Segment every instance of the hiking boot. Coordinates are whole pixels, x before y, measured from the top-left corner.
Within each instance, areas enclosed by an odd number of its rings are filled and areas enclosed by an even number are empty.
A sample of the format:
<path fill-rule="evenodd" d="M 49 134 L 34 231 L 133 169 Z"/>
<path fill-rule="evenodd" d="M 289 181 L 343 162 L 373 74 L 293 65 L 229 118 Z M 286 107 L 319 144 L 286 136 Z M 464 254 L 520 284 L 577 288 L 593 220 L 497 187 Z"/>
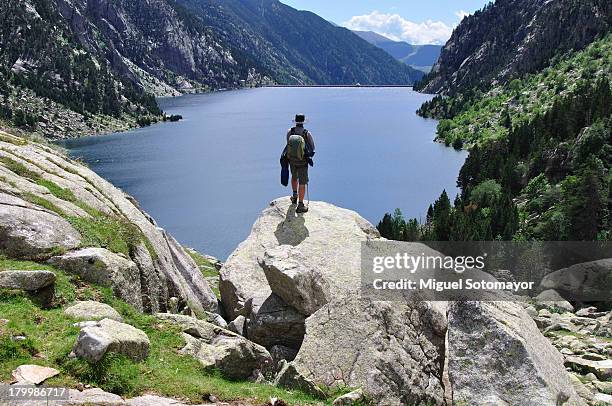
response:
<path fill-rule="evenodd" d="M 297 209 L 296 208 L 296 213 L 304 213 L 308 212 L 308 208 L 305 206 L 303 202 L 299 202 Z"/>
<path fill-rule="evenodd" d="M 292 204 L 296 204 L 298 200 L 298 198 L 297 194 L 293 195 L 291 198 L 291 202 Z"/>

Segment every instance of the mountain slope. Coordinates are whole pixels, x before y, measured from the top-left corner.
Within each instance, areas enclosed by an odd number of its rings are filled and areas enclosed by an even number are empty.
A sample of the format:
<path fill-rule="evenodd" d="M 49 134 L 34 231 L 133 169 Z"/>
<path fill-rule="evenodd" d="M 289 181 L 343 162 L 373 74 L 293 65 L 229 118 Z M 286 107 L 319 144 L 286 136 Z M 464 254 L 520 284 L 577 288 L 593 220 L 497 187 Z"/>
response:
<path fill-rule="evenodd" d="M 597 37 L 609 31 L 612 24 L 612 4 L 607 0 L 498 0 L 479 11 L 463 19 L 441 52 L 440 58 L 430 74 L 419 84 L 418 88 L 426 92 L 452 94 L 475 86 L 480 87 L 499 81 L 503 81 L 528 73 L 534 73 L 545 67 L 554 56 L 573 49 L 582 49 Z"/>
<path fill-rule="evenodd" d="M 191 10 L 207 25 L 213 27 L 224 40 L 270 69 L 274 78 L 281 83 L 326 84 L 410 84 L 419 79 L 422 73 L 399 63 L 381 50 L 369 44 L 345 28 L 335 26 L 311 12 L 296 10 L 275 0 L 177 0 L 177 3 Z"/>
<path fill-rule="evenodd" d="M 395 58 L 406 64 L 418 69 L 424 69 L 429 70 L 437 61 L 443 46 L 437 45 L 414 45 L 401 41 L 395 41 L 371 31 L 352 31 L 356 34 L 370 43 L 384 50 Z"/>

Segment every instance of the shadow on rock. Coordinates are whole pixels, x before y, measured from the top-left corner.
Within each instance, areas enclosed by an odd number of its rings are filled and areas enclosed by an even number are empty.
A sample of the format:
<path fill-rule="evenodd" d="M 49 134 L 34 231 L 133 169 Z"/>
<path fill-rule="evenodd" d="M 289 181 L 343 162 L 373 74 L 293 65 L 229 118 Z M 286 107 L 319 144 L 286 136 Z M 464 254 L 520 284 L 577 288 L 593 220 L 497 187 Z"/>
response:
<path fill-rule="evenodd" d="M 305 220 L 303 216 L 296 213 L 296 205 L 291 205 L 288 209 L 285 216 L 285 220 L 280 223 L 274 233 L 279 244 L 280 245 L 288 245 L 297 246 L 309 236 L 309 231 L 305 225 Z"/>

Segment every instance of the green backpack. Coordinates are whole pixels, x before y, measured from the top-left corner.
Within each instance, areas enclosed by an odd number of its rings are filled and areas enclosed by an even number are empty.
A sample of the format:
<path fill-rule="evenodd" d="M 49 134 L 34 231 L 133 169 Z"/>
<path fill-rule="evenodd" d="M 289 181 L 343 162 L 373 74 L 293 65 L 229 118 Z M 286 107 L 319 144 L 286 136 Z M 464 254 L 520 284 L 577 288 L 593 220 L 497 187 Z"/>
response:
<path fill-rule="evenodd" d="M 303 161 L 305 158 L 305 149 L 306 143 L 303 135 L 293 134 L 289 136 L 287 144 L 287 158 L 291 161 Z"/>

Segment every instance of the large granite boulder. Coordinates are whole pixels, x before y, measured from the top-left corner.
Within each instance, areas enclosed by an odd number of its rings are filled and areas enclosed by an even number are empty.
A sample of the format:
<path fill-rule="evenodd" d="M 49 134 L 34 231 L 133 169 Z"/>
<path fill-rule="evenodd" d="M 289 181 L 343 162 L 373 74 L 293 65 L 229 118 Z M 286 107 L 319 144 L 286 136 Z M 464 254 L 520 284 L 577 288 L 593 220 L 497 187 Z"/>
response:
<path fill-rule="evenodd" d="M 540 332 L 534 322 L 519 304 L 510 302 L 469 302 L 450 303 L 448 311 L 448 345 L 447 352 L 448 372 L 452 389 L 453 401 L 458 404 L 481 405 L 510 405 L 521 404 L 545 406 L 566 405 L 582 405 L 563 366 L 563 358 L 544 336 Z"/>
<path fill-rule="evenodd" d="M 73 350 L 75 356 L 86 359 L 92 362 L 97 362 L 101 360 L 105 354 L 109 352 L 121 354 L 136 361 L 144 360 L 148 355 L 149 347 L 150 343 L 146 333 L 130 325 L 109 319 L 104 319 L 93 325 L 89 325 L 81 329 Z"/>
<path fill-rule="evenodd" d="M 544 290 L 553 289 L 558 292 L 565 298 L 569 300 L 585 302 L 600 301 L 607 301 L 612 295 L 612 258 L 608 258 L 576 264 L 550 273 L 544 277 L 540 283 L 540 288 Z"/>
<path fill-rule="evenodd" d="M 73 249 L 79 246 L 81 240 L 81 236 L 68 221 L 41 207 L 31 204 L 20 198 L 3 193 L 0 188 L 0 253 L 9 257 L 36 260 L 43 260 L 52 256 L 54 252 Z"/>
<path fill-rule="evenodd" d="M 205 369 L 218 370 L 226 377 L 230 379 L 247 379 L 256 371 L 267 370 L 272 367 L 272 358 L 265 348 L 252 342 L 237 334 L 208 322 L 183 315 L 160 313 L 156 317 L 179 326 L 183 330 L 183 334 L 186 344 L 181 353 L 192 356 L 202 364 Z"/>
<path fill-rule="evenodd" d="M 186 307 L 199 315 L 206 311 L 219 312 L 218 301 L 194 261 L 177 241 L 157 225 L 153 219 L 141 209 L 136 201 L 83 165 L 70 159 L 55 149 L 0 132 L 0 192 L 0 254 L 15 257 L 42 260 L 80 247 L 83 238 L 64 217 L 91 218 L 90 210 L 83 210 L 85 206 L 102 214 L 134 226 L 142 235 L 142 241 L 134 246 L 127 259 L 137 266 L 140 288 L 133 291 L 131 302 L 140 306 L 148 313 L 167 311 L 169 298 L 176 297 L 182 309 Z M 33 178 L 42 179 L 70 192 L 75 197 L 64 200 L 54 195 L 47 187 L 39 185 Z M 17 163 L 27 170 L 27 174 L 12 172 L 9 162 Z M 46 201 L 59 210 L 51 211 L 31 202 Z M 117 286 L 124 282 L 118 281 Z"/>
<path fill-rule="evenodd" d="M 292 363 L 300 374 L 320 385 L 338 385 L 346 387 L 360 387 L 373 398 L 376 403 L 393 405 L 406 404 L 444 404 L 443 370 L 444 360 L 444 343 L 446 320 L 443 303 L 438 305 L 427 302 L 422 302 L 411 305 L 399 302 L 378 302 L 347 296 L 330 302 L 306 320 L 306 335 L 296 358 Z"/>
<path fill-rule="evenodd" d="M 87 248 L 67 253 L 63 255 L 51 258 L 49 262 L 58 268 L 70 273 L 76 274 L 83 280 L 107 287 L 111 287 L 117 296 L 141 310 L 143 309 L 142 300 L 140 273 L 139 269 L 134 262 L 118 254 L 116 254 L 104 248 Z"/>
<path fill-rule="evenodd" d="M 359 288 L 360 272 L 360 247 L 362 241 L 380 238 L 378 230 L 356 213 L 324 202 L 310 202 L 308 214 L 295 214 L 295 205 L 290 205 L 290 198 L 280 198 L 270 203 L 269 207 L 264 210 L 255 223 L 248 238 L 238 246 L 221 269 L 220 288 L 223 305 L 231 320 L 240 314 L 246 315 L 245 305 L 248 300 L 256 298 L 265 300 L 272 293 L 265 273 L 259 263 L 258 258 L 262 258 L 267 250 L 283 245 L 296 246 L 303 256 L 309 259 L 310 266 L 323 272 L 332 296 Z"/>
<path fill-rule="evenodd" d="M 324 305 L 329 302 L 331 297 L 327 280 L 323 276 L 323 271 L 310 266 L 309 261 L 298 248 L 286 244 L 266 251 L 260 262 L 272 291 L 299 312 L 307 316 L 311 315 Z"/>
<path fill-rule="evenodd" d="M 221 300 L 229 319 L 235 319 L 239 314 L 247 317 L 246 334 L 248 338 L 269 348 L 275 344 L 297 349 L 303 337 L 305 316 L 326 302 L 330 298 L 358 291 L 360 280 L 360 250 L 362 241 L 380 238 L 378 231 L 357 213 L 322 202 L 311 202 L 308 214 L 297 214 L 288 197 L 274 200 L 262 213 L 254 225 L 248 238 L 238 246 L 221 269 L 220 282 Z M 292 262 L 298 263 L 305 258 L 309 260 L 302 270 L 292 274 L 284 267 Z M 319 277 L 318 286 L 307 292 L 302 282 L 296 283 L 298 279 L 312 281 L 315 272 Z M 291 294 L 299 291 L 301 296 L 291 301 L 299 310 L 282 298 L 291 299 Z M 312 292 L 317 292 L 315 297 L 306 297 Z M 269 274 L 267 278 L 264 266 Z"/>

